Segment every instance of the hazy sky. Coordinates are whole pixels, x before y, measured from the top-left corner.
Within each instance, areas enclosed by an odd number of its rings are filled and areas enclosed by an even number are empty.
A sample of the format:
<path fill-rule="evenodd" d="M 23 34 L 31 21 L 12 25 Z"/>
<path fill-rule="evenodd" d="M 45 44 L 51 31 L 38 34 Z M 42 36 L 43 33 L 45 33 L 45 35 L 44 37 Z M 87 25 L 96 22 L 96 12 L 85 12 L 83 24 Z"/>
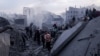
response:
<path fill-rule="evenodd" d="M 34 7 L 32 8 L 38 7 L 49 11 L 53 12 L 57 14 L 62 12 L 66 10 L 65 9 L 69 7 L 70 6 L 75 6 L 76 4 L 76 7 L 80 7 L 81 5 L 81 7 L 86 6 L 90 6 L 88 5 L 94 4 L 98 6 L 100 5 L 100 0 L 0 0 L 0 12 L 14 13 L 22 13 L 23 11 L 23 7 Z"/>

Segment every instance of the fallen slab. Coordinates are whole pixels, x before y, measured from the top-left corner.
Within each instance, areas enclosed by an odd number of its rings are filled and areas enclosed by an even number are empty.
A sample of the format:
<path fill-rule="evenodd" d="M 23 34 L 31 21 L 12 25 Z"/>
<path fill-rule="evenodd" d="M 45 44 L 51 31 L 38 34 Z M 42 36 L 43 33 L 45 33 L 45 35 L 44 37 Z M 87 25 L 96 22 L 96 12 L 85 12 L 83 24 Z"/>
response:
<path fill-rule="evenodd" d="M 54 45 L 51 51 L 52 56 L 54 56 L 58 53 L 59 53 L 60 50 L 74 38 L 74 36 L 75 36 L 85 27 L 86 23 L 87 22 L 79 22 L 77 25 L 72 28 L 68 30 L 64 31 L 54 44 Z"/>

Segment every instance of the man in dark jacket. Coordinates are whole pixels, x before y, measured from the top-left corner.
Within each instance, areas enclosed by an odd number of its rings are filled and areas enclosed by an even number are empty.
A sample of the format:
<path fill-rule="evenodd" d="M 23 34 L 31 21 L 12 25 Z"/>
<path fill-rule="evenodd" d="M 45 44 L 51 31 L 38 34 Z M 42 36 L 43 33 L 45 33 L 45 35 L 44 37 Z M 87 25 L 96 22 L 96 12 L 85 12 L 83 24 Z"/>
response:
<path fill-rule="evenodd" d="M 44 49 L 45 47 L 45 38 L 44 40 L 45 31 L 42 31 L 41 35 L 41 39 L 43 46 Z"/>
<path fill-rule="evenodd" d="M 36 30 L 35 32 L 34 41 L 37 41 L 38 45 L 40 45 L 40 34 L 39 30 Z"/>

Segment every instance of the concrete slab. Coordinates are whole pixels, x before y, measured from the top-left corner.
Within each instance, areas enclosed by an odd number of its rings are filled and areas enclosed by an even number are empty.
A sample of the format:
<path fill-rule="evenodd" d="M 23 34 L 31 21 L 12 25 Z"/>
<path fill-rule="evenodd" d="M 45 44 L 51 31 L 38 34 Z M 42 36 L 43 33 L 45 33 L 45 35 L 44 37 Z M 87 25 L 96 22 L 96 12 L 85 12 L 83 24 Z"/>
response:
<path fill-rule="evenodd" d="M 51 51 L 52 55 L 54 55 L 60 51 L 70 40 L 74 38 L 74 36 L 82 30 L 85 25 L 85 23 L 83 22 L 79 22 L 77 25 L 70 29 L 63 32 L 62 34 L 57 40 L 54 44 L 54 45 Z"/>

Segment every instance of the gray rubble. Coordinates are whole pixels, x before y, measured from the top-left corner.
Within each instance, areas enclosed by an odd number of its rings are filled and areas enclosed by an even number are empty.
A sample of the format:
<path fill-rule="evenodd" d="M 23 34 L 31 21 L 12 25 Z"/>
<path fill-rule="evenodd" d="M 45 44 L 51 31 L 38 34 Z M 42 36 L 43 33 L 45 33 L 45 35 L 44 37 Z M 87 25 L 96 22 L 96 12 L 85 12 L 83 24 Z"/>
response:
<path fill-rule="evenodd" d="M 61 50 L 63 51 L 58 52 L 60 53 L 56 55 L 59 56 L 97 56 L 95 55 L 100 56 L 100 49 L 99 51 L 100 47 L 99 48 L 100 44 L 100 33 L 99 35 L 100 29 L 100 23 L 99 25 L 100 21 L 100 17 L 96 17 L 98 18 L 95 18 L 89 22 L 86 26 L 75 38 L 76 39 L 74 39 L 67 45 Z"/>

